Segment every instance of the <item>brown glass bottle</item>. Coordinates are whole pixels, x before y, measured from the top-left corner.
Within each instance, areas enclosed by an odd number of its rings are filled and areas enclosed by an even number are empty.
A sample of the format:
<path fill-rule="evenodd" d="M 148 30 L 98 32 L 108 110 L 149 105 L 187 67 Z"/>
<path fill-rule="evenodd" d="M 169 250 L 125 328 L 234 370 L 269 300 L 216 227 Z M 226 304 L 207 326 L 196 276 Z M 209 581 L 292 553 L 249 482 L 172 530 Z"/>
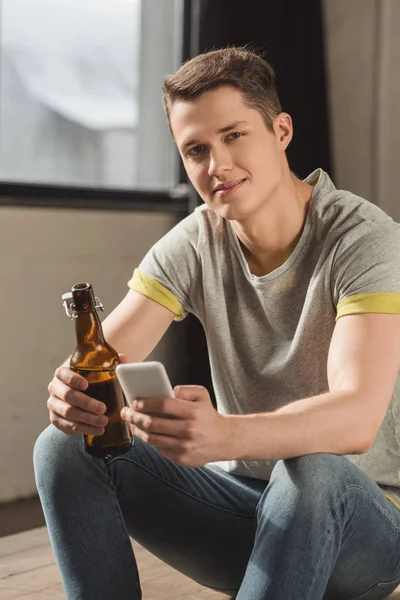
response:
<path fill-rule="evenodd" d="M 78 283 L 73 286 L 70 293 L 64 294 L 62 298 L 67 313 L 75 322 L 77 345 L 70 359 L 70 368 L 77 372 L 88 380 L 89 384 L 84 393 L 91 397 L 101 401 L 107 406 L 106 415 L 108 419 L 104 434 L 99 436 L 89 435 L 84 435 L 85 450 L 93 456 L 104 459 L 126 453 L 131 447 L 132 436 L 125 421 L 121 419 L 120 411 L 126 404 L 124 395 L 116 376 L 115 369 L 120 362 L 118 354 L 105 340 L 97 309 L 103 310 L 103 306 L 94 295 L 92 287 L 89 283 Z"/>

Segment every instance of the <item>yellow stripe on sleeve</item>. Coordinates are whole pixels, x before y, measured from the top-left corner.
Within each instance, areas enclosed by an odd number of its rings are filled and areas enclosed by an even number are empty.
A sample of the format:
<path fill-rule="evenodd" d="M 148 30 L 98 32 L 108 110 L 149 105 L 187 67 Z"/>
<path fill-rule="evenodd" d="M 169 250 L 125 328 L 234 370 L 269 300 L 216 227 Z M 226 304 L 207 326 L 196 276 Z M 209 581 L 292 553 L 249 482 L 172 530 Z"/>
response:
<path fill-rule="evenodd" d="M 397 508 L 398 509 L 400 510 L 400 506 L 390 495 L 386 494 L 384 494 L 387 499 L 394 504 Z"/>
<path fill-rule="evenodd" d="M 400 314 L 400 293 L 388 292 L 376 292 L 378 293 L 360 294 L 356 294 L 343 299 L 338 303 L 336 320 L 345 315 L 356 314 L 369 313 Z"/>
<path fill-rule="evenodd" d="M 179 301 L 171 292 L 158 282 L 135 268 L 132 279 L 128 281 L 129 288 L 145 296 L 163 306 L 175 314 L 174 320 L 180 321 L 187 315 L 183 307 Z"/>

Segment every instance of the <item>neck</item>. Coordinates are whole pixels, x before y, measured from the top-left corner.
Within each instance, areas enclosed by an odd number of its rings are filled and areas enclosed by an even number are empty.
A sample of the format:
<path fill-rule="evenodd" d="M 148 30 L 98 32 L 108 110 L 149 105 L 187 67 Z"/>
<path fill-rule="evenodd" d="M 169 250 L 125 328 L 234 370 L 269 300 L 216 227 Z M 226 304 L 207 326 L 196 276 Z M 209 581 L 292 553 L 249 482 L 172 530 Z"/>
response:
<path fill-rule="evenodd" d="M 305 222 L 313 187 L 302 182 L 288 170 L 286 179 L 257 213 L 244 221 L 231 221 L 234 230 L 240 241 L 244 255 L 249 265 L 250 270 L 254 275 L 261 276 L 269 273 L 281 266 L 289 257 L 300 238 Z"/>

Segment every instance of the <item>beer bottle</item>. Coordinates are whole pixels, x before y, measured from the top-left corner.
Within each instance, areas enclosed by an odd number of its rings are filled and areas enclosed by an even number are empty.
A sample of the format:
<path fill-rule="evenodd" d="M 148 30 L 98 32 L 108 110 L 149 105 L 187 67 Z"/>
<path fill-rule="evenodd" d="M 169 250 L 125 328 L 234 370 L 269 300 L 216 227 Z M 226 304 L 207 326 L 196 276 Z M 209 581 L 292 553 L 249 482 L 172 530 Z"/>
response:
<path fill-rule="evenodd" d="M 120 411 L 126 404 L 124 395 L 116 376 L 115 368 L 120 362 L 118 354 L 105 340 L 97 310 L 103 310 L 103 306 L 94 294 L 90 283 L 78 283 L 71 288 L 71 292 L 64 294 L 62 298 L 67 315 L 75 322 L 77 345 L 70 359 L 70 368 L 87 379 L 89 384 L 84 393 L 104 403 L 107 408 L 105 414 L 108 419 L 104 434 L 99 436 L 89 435 L 84 435 L 85 450 L 91 455 L 103 459 L 126 453 L 131 447 L 131 441 L 132 437 L 126 422 L 121 419 Z"/>

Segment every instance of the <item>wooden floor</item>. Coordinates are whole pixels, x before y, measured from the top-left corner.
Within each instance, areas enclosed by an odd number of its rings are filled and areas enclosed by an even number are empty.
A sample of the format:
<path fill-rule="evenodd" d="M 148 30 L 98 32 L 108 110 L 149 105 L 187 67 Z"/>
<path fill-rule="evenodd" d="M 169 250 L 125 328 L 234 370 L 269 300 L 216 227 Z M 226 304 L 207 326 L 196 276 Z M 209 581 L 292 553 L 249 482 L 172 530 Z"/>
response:
<path fill-rule="evenodd" d="M 0 600 L 65 600 L 65 596 L 50 544 L 46 527 L 41 527 L 31 530 L 0 538 Z M 228 600 L 227 596 L 203 587 L 177 572 L 133 542 L 141 579 L 144 600 Z"/>
<path fill-rule="evenodd" d="M 0 538 L 0 600 L 65 600 L 65 596 L 58 571 L 49 541 L 46 526 Z M 228 600 L 227 596 L 202 587 L 174 570 L 150 554 L 135 542 L 133 543 L 140 573 L 144 600 Z M 400 588 L 389 597 L 393 600 L 400 600 Z"/>

